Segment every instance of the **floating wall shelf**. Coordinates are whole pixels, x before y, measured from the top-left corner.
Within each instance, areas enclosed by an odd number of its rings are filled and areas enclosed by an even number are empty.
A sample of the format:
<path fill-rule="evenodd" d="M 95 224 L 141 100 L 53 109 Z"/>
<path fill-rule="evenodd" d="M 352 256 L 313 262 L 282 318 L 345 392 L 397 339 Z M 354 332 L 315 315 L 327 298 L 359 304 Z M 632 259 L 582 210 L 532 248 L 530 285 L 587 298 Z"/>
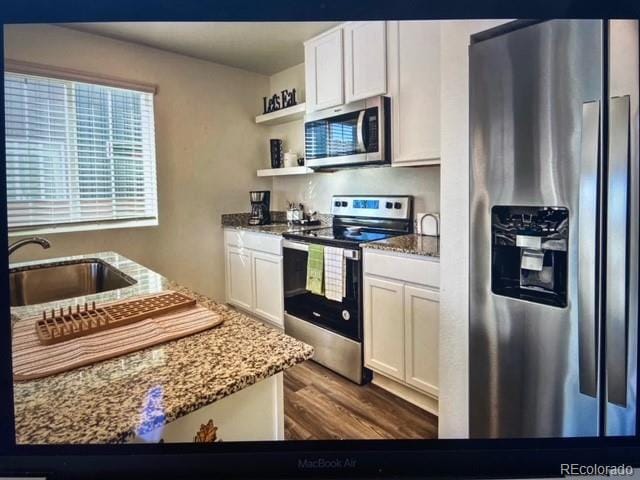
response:
<path fill-rule="evenodd" d="M 301 103 L 291 107 L 286 108 L 273 112 L 257 116 L 256 116 L 255 120 L 257 124 L 266 125 L 275 125 L 289 122 L 302 119 L 306 110 L 305 103 Z"/>
<path fill-rule="evenodd" d="M 311 174 L 315 172 L 312 169 L 304 166 L 300 166 L 296 167 L 272 168 L 258 170 L 256 174 L 260 177 L 284 176 L 291 175 L 298 175 Z"/>

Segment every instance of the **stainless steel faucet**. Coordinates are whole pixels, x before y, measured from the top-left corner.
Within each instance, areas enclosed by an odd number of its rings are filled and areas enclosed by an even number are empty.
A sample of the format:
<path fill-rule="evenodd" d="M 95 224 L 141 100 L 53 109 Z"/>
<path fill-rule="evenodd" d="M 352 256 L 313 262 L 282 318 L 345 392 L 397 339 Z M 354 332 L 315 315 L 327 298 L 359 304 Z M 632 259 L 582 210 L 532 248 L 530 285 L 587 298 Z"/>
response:
<path fill-rule="evenodd" d="M 22 247 L 26 245 L 34 243 L 40 245 L 43 249 L 47 249 L 51 246 L 50 242 L 46 239 L 41 237 L 32 237 L 17 241 L 10 245 L 8 249 L 8 254 L 9 256 L 17 250 Z"/>

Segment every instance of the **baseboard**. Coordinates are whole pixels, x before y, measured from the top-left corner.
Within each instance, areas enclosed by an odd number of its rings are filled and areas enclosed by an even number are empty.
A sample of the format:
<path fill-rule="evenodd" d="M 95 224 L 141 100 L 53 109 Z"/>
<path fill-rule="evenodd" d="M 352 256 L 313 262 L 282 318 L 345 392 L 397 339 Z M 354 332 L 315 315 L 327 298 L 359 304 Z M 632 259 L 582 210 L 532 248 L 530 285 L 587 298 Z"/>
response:
<path fill-rule="evenodd" d="M 413 404 L 434 415 L 438 416 L 438 400 L 430 395 L 419 392 L 412 388 L 387 377 L 374 372 L 373 374 L 372 383 L 377 386 Z"/>

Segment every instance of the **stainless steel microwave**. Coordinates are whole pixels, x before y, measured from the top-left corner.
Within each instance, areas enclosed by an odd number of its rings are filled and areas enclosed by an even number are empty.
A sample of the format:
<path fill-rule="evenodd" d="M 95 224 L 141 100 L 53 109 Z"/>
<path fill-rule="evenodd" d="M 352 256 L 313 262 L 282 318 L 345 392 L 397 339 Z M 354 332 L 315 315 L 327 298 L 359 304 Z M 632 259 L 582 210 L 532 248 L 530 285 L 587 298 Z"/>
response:
<path fill-rule="evenodd" d="M 331 169 L 351 167 L 362 165 L 382 165 L 390 162 L 390 101 L 388 97 L 378 96 L 345 105 L 310 113 L 305 116 L 305 165 L 314 169 Z"/>

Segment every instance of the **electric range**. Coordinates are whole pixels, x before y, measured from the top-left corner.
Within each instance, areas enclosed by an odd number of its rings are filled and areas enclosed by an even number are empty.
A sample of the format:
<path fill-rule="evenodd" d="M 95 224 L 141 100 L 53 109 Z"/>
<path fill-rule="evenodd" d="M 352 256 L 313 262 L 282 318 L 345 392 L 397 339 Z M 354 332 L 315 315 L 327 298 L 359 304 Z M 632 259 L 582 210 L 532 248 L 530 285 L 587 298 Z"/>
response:
<path fill-rule="evenodd" d="M 341 195 L 333 197 L 331 211 L 333 215 L 332 227 L 284 233 L 283 250 L 285 326 L 286 333 L 313 346 L 315 350 L 313 360 L 359 384 L 365 383 L 370 380 L 371 374 L 363 365 L 362 270 L 362 256 L 360 244 L 413 232 L 413 202 L 411 196 L 359 196 Z M 338 248 L 330 250 L 334 260 L 336 255 L 343 257 L 343 295 L 340 301 L 310 291 L 306 288 L 309 248 L 312 244 Z M 325 258 L 329 251 L 325 248 Z"/>
<path fill-rule="evenodd" d="M 365 229 L 361 227 L 328 227 L 317 229 L 309 230 L 302 233 L 286 233 L 285 238 L 300 240 L 331 246 L 351 248 L 357 247 L 361 243 L 386 239 L 399 233 L 394 233 Z"/>

